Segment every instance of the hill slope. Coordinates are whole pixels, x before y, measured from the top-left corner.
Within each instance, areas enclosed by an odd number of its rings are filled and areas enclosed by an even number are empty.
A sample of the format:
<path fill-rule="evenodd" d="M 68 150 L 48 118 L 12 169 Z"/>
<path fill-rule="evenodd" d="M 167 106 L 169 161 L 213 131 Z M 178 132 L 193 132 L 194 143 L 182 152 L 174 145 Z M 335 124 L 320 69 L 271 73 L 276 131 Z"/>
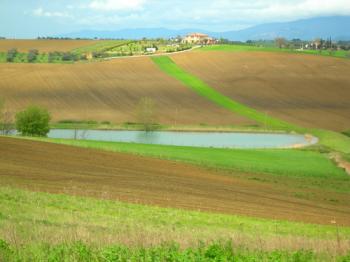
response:
<path fill-rule="evenodd" d="M 276 117 L 301 126 L 324 128 L 338 131 L 350 129 L 350 77 L 348 73 L 350 66 L 350 60 L 337 59 L 306 55 L 278 53 L 250 52 L 216 52 L 195 52 L 173 56 L 172 58 L 176 63 L 187 71 L 197 76 L 222 93 L 239 102 Z"/>
<path fill-rule="evenodd" d="M 288 39 L 293 39 L 297 38 L 305 40 L 311 40 L 317 38 L 322 38 L 326 39 L 330 37 L 334 40 L 350 40 L 350 34 L 347 29 L 350 28 L 350 16 L 334 16 L 332 17 L 319 17 L 294 21 L 290 22 L 264 24 L 238 31 L 225 32 L 219 35 L 225 38 L 233 40 L 245 41 L 250 40 L 258 40 L 265 39 L 272 40 L 278 37 L 284 37 Z"/>
<path fill-rule="evenodd" d="M 121 59 L 105 62 L 67 65 L 49 64 L 0 64 L 0 96 L 5 100 L 8 107 L 13 111 L 19 110 L 30 104 L 38 104 L 46 107 L 52 112 L 54 121 L 67 119 L 84 120 L 111 121 L 115 123 L 132 122 L 137 121 L 137 105 L 142 97 L 149 97 L 153 99 L 156 105 L 156 121 L 160 123 L 173 124 L 198 124 L 202 123 L 213 124 L 249 124 L 253 122 L 245 119 L 215 105 L 203 98 L 199 97 L 180 83 L 162 73 L 148 57 L 143 58 Z"/>
<path fill-rule="evenodd" d="M 0 149 L 2 153 L 0 157 L 0 185 L 9 185 L 38 191 L 71 194 L 121 200 L 129 202 L 232 214 L 243 214 L 251 216 L 326 224 L 335 217 L 340 225 L 350 225 L 349 214 L 349 193 L 335 193 L 330 190 L 320 187 L 312 190 L 312 195 L 304 199 L 297 196 L 295 190 L 302 194 L 306 194 L 311 190 L 305 191 L 299 188 L 305 181 L 284 177 L 282 182 L 276 183 L 273 177 L 258 175 L 240 174 L 211 171 L 181 163 L 124 154 L 33 141 L 0 137 Z M 337 205 L 327 199 L 337 199 Z M 257 175 L 260 179 L 251 179 Z M 320 185 L 325 182 L 321 180 Z"/>

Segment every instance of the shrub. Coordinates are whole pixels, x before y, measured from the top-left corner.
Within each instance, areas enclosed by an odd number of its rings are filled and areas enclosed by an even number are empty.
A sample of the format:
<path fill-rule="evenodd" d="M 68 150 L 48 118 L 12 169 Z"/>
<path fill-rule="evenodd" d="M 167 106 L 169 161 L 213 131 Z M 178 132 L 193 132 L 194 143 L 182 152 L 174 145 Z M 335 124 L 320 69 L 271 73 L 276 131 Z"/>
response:
<path fill-rule="evenodd" d="M 145 131 L 152 131 L 156 129 L 157 125 L 155 125 L 155 104 L 152 98 L 145 97 L 140 100 L 140 101 L 138 105 L 138 110 L 137 114 L 139 123 L 142 125 L 142 129 Z"/>
<path fill-rule="evenodd" d="M 16 128 L 22 135 L 29 136 L 46 136 L 50 129 L 49 124 L 51 118 L 49 113 L 47 109 L 35 106 L 31 106 L 26 109 L 16 114 Z"/>
<path fill-rule="evenodd" d="M 7 55 L 7 62 L 14 62 L 15 57 L 17 56 L 18 52 L 16 48 L 11 48 L 13 49 L 8 50 Z"/>
<path fill-rule="evenodd" d="M 39 51 L 35 49 L 31 49 L 33 50 L 29 50 L 29 52 L 27 56 L 27 58 L 28 62 L 33 63 L 31 62 L 35 62 L 35 59 L 36 61 L 38 54 L 39 56 Z"/>

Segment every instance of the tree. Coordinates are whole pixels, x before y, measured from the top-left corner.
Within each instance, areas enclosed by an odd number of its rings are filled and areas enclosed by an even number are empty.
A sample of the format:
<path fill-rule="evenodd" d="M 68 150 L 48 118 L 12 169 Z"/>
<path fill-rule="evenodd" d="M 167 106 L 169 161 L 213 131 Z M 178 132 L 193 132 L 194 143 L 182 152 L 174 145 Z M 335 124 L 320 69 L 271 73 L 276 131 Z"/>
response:
<path fill-rule="evenodd" d="M 143 98 L 142 97 L 138 105 L 138 111 L 137 113 L 138 121 L 146 132 L 155 130 L 156 127 L 155 122 L 155 105 L 154 101 L 150 98 L 146 97 Z"/>
<path fill-rule="evenodd" d="M 18 53 L 17 49 L 15 48 L 11 48 L 13 49 L 8 50 L 7 55 L 7 62 L 13 62 L 15 58 Z"/>
<path fill-rule="evenodd" d="M 51 118 L 50 114 L 47 109 L 36 106 L 30 106 L 23 111 L 16 113 L 16 127 L 17 131 L 21 133 L 21 135 L 28 136 L 46 136 L 50 129 L 49 124 Z"/>
<path fill-rule="evenodd" d="M 285 38 L 279 37 L 275 39 L 275 42 L 278 47 L 281 48 L 285 46 L 286 46 L 287 42 Z"/>
<path fill-rule="evenodd" d="M 29 50 L 27 58 L 30 63 L 34 62 L 39 54 L 39 51 L 36 49 L 33 49 Z"/>
<path fill-rule="evenodd" d="M 11 112 L 5 107 L 5 101 L 0 99 L 0 128 L 1 134 L 6 135 L 10 134 L 12 129 L 13 129 L 12 116 Z"/>

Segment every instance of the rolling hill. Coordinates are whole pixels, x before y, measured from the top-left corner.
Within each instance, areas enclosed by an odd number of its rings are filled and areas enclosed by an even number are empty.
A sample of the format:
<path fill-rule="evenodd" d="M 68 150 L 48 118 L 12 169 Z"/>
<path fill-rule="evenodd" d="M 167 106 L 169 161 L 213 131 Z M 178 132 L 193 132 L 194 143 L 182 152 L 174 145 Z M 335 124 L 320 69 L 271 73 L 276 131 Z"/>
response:
<path fill-rule="evenodd" d="M 253 121 L 234 115 L 228 111 L 217 106 L 193 93 L 180 83 L 162 73 L 148 57 L 141 58 L 121 59 L 94 63 L 62 64 L 0 64 L 0 95 L 5 101 L 11 111 L 17 111 L 31 104 L 42 105 L 49 109 L 53 117 L 53 121 L 66 120 L 85 120 L 110 121 L 114 123 L 133 122 L 137 121 L 137 107 L 141 98 L 146 97 L 153 99 L 155 103 L 156 121 L 163 124 L 201 124 L 226 125 L 230 124 L 241 125 L 254 123 Z"/>
<path fill-rule="evenodd" d="M 346 59 L 340 59 L 310 55 L 294 54 L 271 52 L 229 52 L 215 51 L 201 52 L 200 51 L 177 55 L 172 57 L 176 63 L 187 71 L 195 75 L 220 92 L 236 101 L 283 120 L 306 127 L 322 128 L 339 131 L 350 129 L 350 77 L 348 73 L 350 61 Z"/>

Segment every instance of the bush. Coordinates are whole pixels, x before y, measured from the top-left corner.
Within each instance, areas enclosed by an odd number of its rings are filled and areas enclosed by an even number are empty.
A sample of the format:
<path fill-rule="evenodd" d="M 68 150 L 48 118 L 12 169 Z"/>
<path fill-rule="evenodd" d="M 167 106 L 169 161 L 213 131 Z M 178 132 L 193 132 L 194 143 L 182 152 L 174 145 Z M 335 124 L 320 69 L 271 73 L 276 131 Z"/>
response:
<path fill-rule="evenodd" d="M 51 118 L 49 113 L 47 109 L 35 106 L 31 106 L 26 109 L 16 114 L 16 127 L 17 131 L 21 133 L 21 135 L 30 136 L 46 136 L 50 129 L 49 124 Z"/>
<path fill-rule="evenodd" d="M 16 48 L 11 48 L 13 49 L 8 50 L 7 55 L 7 62 L 14 62 L 15 57 L 17 56 L 18 52 Z"/>
<path fill-rule="evenodd" d="M 36 61 L 38 54 L 39 56 L 39 51 L 35 49 L 31 49 L 33 50 L 29 50 L 27 57 L 28 62 L 33 63 L 31 62 L 35 62 L 35 59 Z"/>

